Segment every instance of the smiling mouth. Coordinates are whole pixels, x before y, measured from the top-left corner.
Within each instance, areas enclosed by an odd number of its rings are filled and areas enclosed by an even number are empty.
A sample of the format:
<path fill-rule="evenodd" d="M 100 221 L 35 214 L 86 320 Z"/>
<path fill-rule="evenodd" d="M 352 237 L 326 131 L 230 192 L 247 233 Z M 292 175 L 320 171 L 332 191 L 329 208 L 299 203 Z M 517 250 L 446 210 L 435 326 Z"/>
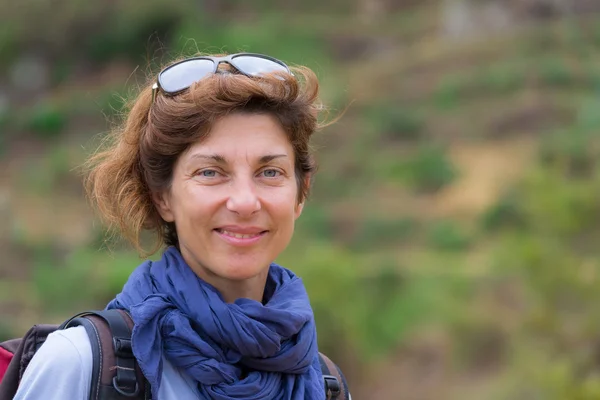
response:
<path fill-rule="evenodd" d="M 223 235 L 239 239 L 250 239 L 255 238 L 261 236 L 267 232 L 269 232 L 265 230 L 260 232 L 247 234 L 243 234 L 229 231 L 222 229 L 218 228 L 214 230 Z"/>

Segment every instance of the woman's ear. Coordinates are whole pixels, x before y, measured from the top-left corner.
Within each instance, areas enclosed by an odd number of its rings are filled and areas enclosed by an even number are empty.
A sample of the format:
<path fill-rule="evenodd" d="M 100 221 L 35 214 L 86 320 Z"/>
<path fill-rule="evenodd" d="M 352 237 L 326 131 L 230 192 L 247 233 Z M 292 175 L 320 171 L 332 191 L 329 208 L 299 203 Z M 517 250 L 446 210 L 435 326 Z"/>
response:
<path fill-rule="evenodd" d="M 304 201 L 297 203 L 295 210 L 295 219 L 296 219 L 301 215 L 304 205 Z"/>
<path fill-rule="evenodd" d="M 295 215 L 296 220 L 301 214 L 303 210 L 305 201 L 306 201 L 306 197 L 304 197 L 301 201 L 296 204 Z M 304 183 L 303 187 L 306 194 L 307 193 L 311 183 L 311 176 L 312 175 L 308 174 L 307 175 L 304 179 Z"/>
<path fill-rule="evenodd" d="M 174 216 L 171 207 L 170 197 L 167 191 L 152 192 L 152 199 L 155 206 L 164 221 L 169 222 L 174 222 Z"/>

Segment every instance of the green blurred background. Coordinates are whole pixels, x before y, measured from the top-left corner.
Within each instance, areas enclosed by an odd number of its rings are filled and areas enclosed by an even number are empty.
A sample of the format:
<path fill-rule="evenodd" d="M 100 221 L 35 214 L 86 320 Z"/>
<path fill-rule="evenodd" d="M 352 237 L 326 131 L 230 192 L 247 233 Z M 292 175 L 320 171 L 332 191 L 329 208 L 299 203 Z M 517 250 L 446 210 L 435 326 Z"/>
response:
<path fill-rule="evenodd" d="M 304 277 L 316 312 L 321 349 L 335 359 L 347 374 L 356 399 L 600 399 L 600 27 L 600 2 L 593 0 L 359 0 L 164 1 L 0 0 L 0 339 L 21 335 L 34 322 L 59 322 L 79 310 L 104 307 L 140 261 L 137 255 L 116 239 L 109 251 L 104 243 L 105 233 L 85 202 L 78 168 L 109 127 L 120 119 L 124 101 L 169 59 L 197 52 L 257 51 L 313 68 L 321 78 L 323 97 L 335 116 L 346 110 L 339 122 L 318 134 L 316 140 L 321 168 L 292 245 L 278 261 Z"/>

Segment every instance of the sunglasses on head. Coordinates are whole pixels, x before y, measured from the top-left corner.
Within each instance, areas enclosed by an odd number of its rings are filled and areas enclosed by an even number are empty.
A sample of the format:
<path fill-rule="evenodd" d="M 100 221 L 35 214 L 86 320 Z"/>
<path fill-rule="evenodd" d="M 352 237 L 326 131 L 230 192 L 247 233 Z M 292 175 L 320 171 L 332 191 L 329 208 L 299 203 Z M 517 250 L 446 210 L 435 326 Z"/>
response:
<path fill-rule="evenodd" d="M 252 53 L 239 53 L 221 57 L 201 56 L 183 60 L 167 67 L 159 73 L 157 81 L 153 86 L 152 101 L 154 101 L 159 90 L 168 95 L 175 95 L 187 89 L 194 83 L 206 77 L 207 75 L 216 73 L 220 64 L 225 63 L 229 64 L 242 74 L 251 77 L 259 77 L 265 74 L 276 72 L 285 72 L 291 74 L 289 67 L 281 61 L 265 55 Z"/>

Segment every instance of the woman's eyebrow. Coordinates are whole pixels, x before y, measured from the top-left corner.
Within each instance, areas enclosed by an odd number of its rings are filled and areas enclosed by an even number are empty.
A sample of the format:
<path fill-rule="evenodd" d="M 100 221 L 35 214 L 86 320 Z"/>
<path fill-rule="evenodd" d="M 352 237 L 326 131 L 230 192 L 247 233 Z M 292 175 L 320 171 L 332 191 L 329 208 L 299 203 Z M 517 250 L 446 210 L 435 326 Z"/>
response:
<path fill-rule="evenodd" d="M 192 159 L 197 159 L 208 160 L 213 161 L 220 164 L 226 164 L 227 162 L 224 156 L 217 154 L 202 154 L 196 153 L 191 156 Z"/>
<path fill-rule="evenodd" d="M 264 164 L 268 163 L 274 160 L 275 159 L 280 158 L 287 157 L 287 154 L 273 154 L 269 155 L 265 155 L 261 157 L 260 156 L 259 163 Z"/>

